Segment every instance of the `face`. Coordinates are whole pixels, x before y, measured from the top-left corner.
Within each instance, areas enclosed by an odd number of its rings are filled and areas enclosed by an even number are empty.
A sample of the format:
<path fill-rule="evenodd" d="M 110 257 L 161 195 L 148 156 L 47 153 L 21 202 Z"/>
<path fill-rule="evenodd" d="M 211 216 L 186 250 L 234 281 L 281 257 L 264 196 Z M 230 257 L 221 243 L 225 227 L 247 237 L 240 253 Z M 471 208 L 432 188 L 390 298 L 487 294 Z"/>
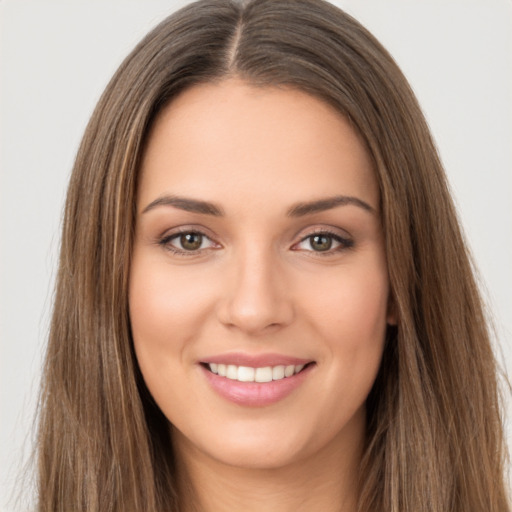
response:
<path fill-rule="evenodd" d="M 130 278 L 129 303 L 135 352 L 147 387 L 171 424 L 175 446 L 230 465 L 276 468 L 324 452 L 343 450 L 361 443 L 365 421 L 365 400 L 375 379 L 382 355 L 386 323 L 393 320 L 388 313 L 388 277 L 379 216 L 379 192 L 366 149 L 344 118 L 321 101 L 297 90 L 253 87 L 233 78 L 220 83 L 196 86 L 184 92 L 156 120 L 143 158 L 137 204 L 136 234 Z"/>

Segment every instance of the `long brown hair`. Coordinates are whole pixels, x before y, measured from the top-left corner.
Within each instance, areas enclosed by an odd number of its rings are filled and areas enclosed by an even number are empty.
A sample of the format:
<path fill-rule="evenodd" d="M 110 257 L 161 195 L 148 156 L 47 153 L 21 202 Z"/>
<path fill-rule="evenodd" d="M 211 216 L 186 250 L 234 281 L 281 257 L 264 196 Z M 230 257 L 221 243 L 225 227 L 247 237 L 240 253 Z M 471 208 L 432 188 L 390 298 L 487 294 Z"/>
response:
<path fill-rule="evenodd" d="M 346 117 L 364 140 L 372 158 L 381 193 L 381 209 L 393 301 L 399 325 L 389 329 L 381 369 L 368 399 L 367 444 L 361 468 L 360 511 L 466 512 L 470 511 L 503 512 L 509 510 L 504 482 L 505 449 L 501 422 L 495 363 L 479 293 L 437 152 L 418 104 L 399 68 L 383 47 L 353 18 L 322 0 L 201 0 L 175 13 L 150 32 L 121 65 L 98 103 L 79 149 L 67 196 L 55 301 L 42 390 L 38 445 L 38 502 L 40 511 L 143 511 L 179 510 L 173 456 L 166 420 L 144 386 L 133 351 L 127 297 L 138 168 L 149 128 L 161 109 L 187 87 L 236 75 L 256 86 L 292 86 L 321 98 Z"/>

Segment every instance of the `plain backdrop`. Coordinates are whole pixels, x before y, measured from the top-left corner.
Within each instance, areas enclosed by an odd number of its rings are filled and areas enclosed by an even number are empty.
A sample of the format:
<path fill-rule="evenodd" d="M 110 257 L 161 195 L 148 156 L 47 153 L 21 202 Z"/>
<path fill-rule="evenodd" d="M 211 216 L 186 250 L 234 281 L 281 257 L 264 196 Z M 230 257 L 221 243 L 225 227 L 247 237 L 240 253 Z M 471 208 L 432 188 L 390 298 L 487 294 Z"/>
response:
<path fill-rule="evenodd" d="M 89 116 L 107 81 L 134 44 L 155 24 L 186 1 L 165 0 L 0 0 L 0 423 L 0 510 L 15 510 L 15 501 L 9 500 L 23 462 L 30 453 L 41 361 L 47 336 L 65 190 L 77 147 Z M 484 294 L 496 319 L 498 360 L 509 373 L 512 369 L 512 146 L 512 3 L 508 0 L 342 0 L 334 2 L 359 19 L 390 50 L 410 81 L 422 105 L 438 145 L 473 254 L 480 269 Z M 21 492 L 28 500 L 30 491 Z"/>

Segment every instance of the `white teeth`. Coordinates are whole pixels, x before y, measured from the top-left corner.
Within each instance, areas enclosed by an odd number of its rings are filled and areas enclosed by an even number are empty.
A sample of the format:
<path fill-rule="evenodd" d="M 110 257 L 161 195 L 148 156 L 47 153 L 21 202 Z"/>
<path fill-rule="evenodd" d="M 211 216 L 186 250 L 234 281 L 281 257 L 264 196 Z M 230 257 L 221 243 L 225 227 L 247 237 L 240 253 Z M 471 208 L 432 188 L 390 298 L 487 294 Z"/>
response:
<path fill-rule="evenodd" d="M 279 380 L 284 378 L 285 374 L 285 368 L 283 365 L 279 365 L 272 368 L 272 379 L 275 380 Z"/>
<path fill-rule="evenodd" d="M 293 375 L 295 370 L 295 369 L 294 365 L 289 365 L 285 367 L 285 377 L 289 377 Z"/>
<path fill-rule="evenodd" d="M 238 373 L 237 371 L 238 376 L 237 380 L 241 381 L 242 382 L 253 382 L 255 377 L 255 369 L 250 367 L 247 367 L 241 366 L 239 367 L 238 368 Z"/>
<path fill-rule="evenodd" d="M 279 365 L 272 367 L 268 366 L 255 368 L 242 366 L 209 363 L 208 366 L 211 372 L 217 374 L 222 377 L 243 382 L 255 382 L 262 383 L 274 381 L 293 376 L 301 371 L 305 365 Z"/>
<path fill-rule="evenodd" d="M 227 365 L 226 370 L 226 377 L 233 380 L 237 380 L 238 376 L 238 370 L 237 366 L 233 365 Z"/>
<path fill-rule="evenodd" d="M 257 368 L 255 372 L 255 379 L 254 377 L 255 382 L 268 382 L 272 381 L 272 368 L 270 367 L 265 367 L 261 368 Z"/>

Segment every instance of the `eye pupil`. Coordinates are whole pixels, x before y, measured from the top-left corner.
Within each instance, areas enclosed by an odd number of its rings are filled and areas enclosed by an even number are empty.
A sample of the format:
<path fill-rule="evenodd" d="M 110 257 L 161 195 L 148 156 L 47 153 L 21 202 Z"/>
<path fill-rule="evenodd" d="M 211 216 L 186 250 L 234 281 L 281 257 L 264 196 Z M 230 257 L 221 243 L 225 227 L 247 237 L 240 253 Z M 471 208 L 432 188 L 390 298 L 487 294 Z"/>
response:
<path fill-rule="evenodd" d="M 332 237 L 325 235 L 315 235 L 311 237 L 310 243 L 313 250 L 318 251 L 326 251 L 330 249 L 332 245 Z"/>
<path fill-rule="evenodd" d="M 197 250 L 201 247 L 202 243 L 202 235 L 199 233 L 185 233 L 180 236 L 180 242 L 183 249 L 188 250 Z"/>

